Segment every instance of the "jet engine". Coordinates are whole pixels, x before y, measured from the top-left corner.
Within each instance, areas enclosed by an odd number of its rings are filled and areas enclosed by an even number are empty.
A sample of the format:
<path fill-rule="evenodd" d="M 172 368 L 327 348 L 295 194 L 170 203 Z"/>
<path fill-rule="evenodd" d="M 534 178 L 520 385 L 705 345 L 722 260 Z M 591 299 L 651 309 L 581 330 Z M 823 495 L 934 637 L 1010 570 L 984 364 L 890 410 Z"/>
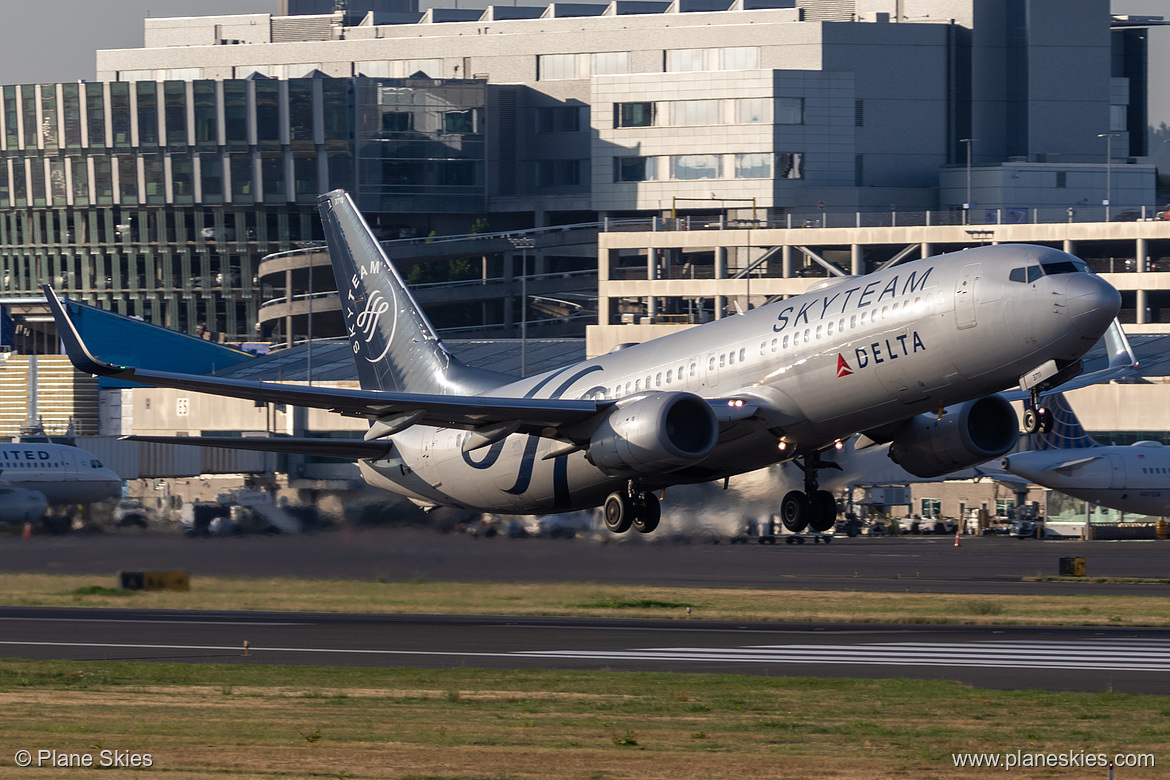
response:
<path fill-rule="evenodd" d="M 936 414 L 919 415 L 906 421 L 896 430 L 890 444 L 889 457 L 908 472 L 922 478 L 932 478 L 979 464 L 1006 454 L 1015 445 L 1018 434 L 1018 419 L 1009 402 L 999 395 L 992 395 L 951 407 L 941 418 Z"/>
<path fill-rule="evenodd" d="M 38 491 L 7 486 L 0 486 L 0 524 L 21 524 L 27 522 L 37 522 L 41 520 L 47 511 L 48 505 L 45 495 Z"/>
<path fill-rule="evenodd" d="M 682 392 L 658 392 L 632 401 L 613 410 L 592 435 L 587 456 L 593 464 L 610 475 L 660 473 L 674 471 L 696 463 L 709 455 L 717 443 L 718 429 L 715 415 L 707 402 L 693 394 Z"/>

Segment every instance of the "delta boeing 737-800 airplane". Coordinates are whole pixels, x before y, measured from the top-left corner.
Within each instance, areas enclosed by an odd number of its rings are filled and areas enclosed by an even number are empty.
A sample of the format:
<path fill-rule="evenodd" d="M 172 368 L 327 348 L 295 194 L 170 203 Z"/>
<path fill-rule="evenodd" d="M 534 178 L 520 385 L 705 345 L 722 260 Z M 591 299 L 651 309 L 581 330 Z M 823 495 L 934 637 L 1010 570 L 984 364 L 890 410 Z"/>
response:
<path fill-rule="evenodd" d="M 913 474 L 931 477 L 1002 456 L 1014 445 L 1018 431 L 1017 415 L 997 392 L 1020 383 L 1037 400 L 1041 392 L 1080 373 L 1082 356 L 1104 334 L 1120 307 L 1120 294 L 1076 257 L 1048 247 L 1024 245 L 986 246 L 818 285 L 805 294 L 524 379 L 464 366 L 447 351 L 347 193 L 336 190 L 320 197 L 319 205 L 362 390 L 349 390 L 178 374 L 107 364 L 88 351 L 51 288 L 45 287 L 67 353 L 81 371 L 158 386 L 323 409 L 370 421 L 364 440 L 200 438 L 196 443 L 354 458 L 368 484 L 408 497 L 417 504 L 516 514 L 543 514 L 603 506 L 605 523 L 614 532 L 655 530 L 661 513 L 656 492 L 672 485 L 719 480 L 788 459 L 802 466 L 805 490 L 790 490 L 779 503 L 782 522 L 791 530 L 832 528 L 837 513 L 833 496 L 818 487 L 824 452 L 851 434 L 864 433 L 863 443 L 889 443 L 889 456 Z M 1024 426 L 1040 430 L 1051 423 L 1040 407 Z M 141 440 L 177 441 L 166 437 L 130 437 Z"/>

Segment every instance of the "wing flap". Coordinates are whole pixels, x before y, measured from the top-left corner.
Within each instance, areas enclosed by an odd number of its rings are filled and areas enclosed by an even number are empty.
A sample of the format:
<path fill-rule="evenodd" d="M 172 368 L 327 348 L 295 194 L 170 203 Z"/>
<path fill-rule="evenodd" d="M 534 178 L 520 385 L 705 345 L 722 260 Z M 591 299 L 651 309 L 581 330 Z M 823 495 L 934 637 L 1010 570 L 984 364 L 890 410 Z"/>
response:
<path fill-rule="evenodd" d="M 382 458 L 392 450 L 392 443 L 388 441 L 345 440 L 298 437 L 261 437 L 253 438 L 231 437 L 199 437 L 139 436 L 123 436 L 120 440 L 152 443 L 221 448 L 306 455 L 358 460 Z"/>

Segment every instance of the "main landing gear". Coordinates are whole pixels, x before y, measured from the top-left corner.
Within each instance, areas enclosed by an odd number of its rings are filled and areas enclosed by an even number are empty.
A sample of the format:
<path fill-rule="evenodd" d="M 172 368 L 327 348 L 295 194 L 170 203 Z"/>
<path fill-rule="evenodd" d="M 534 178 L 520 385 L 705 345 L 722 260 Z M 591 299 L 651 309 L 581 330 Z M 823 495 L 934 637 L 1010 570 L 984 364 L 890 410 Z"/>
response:
<path fill-rule="evenodd" d="M 1054 422 L 1052 413 L 1048 408 L 1040 406 L 1039 392 L 1036 388 L 1030 391 L 1030 403 L 1023 413 L 1023 425 L 1024 433 L 1030 435 L 1038 433 L 1047 433 L 1052 430 Z"/>
<path fill-rule="evenodd" d="M 652 493 L 639 490 L 632 479 L 625 490 L 612 493 L 606 498 L 603 508 L 604 521 L 607 528 L 615 534 L 626 533 L 631 527 L 642 534 L 650 533 L 658 527 L 660 521 L 661 509 L 658 498 Z"/>
<path fill-rule="evenodd" d="M 841 469 L 837 463 L 821 461 L 819 453 L 815 452 L 794 461 L 804 473 L 804 491 L 794 490 L 787 493 L 781 502 L 780 513 L 781 522 L 790 533 L 799 533 L 810 527 L 815 532 L 822 533 L 831 530 L 835 525 L 837 513 L 836 500 L 830 492 L 819 489 L 818 471 L 827 468 Z"/>

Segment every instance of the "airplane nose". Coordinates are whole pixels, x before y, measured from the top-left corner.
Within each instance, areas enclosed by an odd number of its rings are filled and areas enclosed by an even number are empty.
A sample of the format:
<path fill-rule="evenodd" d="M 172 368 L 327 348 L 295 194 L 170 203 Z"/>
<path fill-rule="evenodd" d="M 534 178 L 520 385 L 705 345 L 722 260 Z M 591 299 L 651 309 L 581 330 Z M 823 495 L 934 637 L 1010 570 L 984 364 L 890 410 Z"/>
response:
<path fill-rule="evenodd" d="M 1121 305 L 1121 294 L 1110 284 L 1098 276 L 1085 273 L 1069 274 L 1062 311 L 1071 319 L 1076 330 L 1083 335 L 1092 338 L 1099 338 L 1117 315 Z"/>

